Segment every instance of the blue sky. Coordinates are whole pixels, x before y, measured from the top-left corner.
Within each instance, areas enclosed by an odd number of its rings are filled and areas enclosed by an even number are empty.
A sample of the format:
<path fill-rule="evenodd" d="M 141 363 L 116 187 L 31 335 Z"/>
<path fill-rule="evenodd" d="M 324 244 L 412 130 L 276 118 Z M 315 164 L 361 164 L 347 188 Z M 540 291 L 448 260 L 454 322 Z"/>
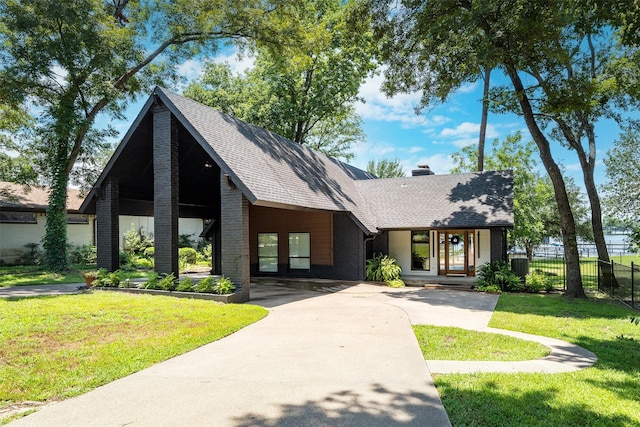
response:
<path fill-rule="evenodd" d="M 377 75 L 368 79 L 361 88 L 360 95 L 365 102 L 356 104 L 356 110 L 363 120 L 363 127 L 367 137 L 366 142 L 353 145 L 352 150 L 356 156 L 351 164 L 364 169 L 369 160 L 398 159 L 407 176 L 419 164 L 427 163 L 436 174 L 449 173 L 452 166 L 451 154 L 470 144 L 477 143 L 481 112 L 482 82 L 462 86 L 446 103 L 429 107 L 417 116 L 414 109 L 420 98 L 419 94 L 402 94 L 388 99 L 379 89 L 384 77 Z M 522 130 L 523 139 L 529 140 L 530 136 L 522 119 L 514 114 L 503 115 L 489 114 L 487 134 L 487 151 L 495 138 L 503 139 L 508 135 Z M 618 130 L 614 124 L 604 122 L 596 126 L 598 148 L 596 170 L 596 184 L 602 184 L 605 180 L 603 158 L 617 136 Z M 576 154 L 556 144 L 553 150 L 556 161 L 562 164 L 567 174 L 574 177 L 576 184 L 583 187 L 581 171 Z M 253 60 L 249 57 L 240 58 L 232 52 L 216 56 L 214 62 L 227 62 L 237 74 L 252 66 Z M 130 105 L 126 112 L 127 121 L 112 123 L 123 136 L 146 99 L 144 96 L 139 102 Z M 202 69 L 202 61 L 188 60 L 179 67 L 179 71 L 188 82 L 198 77 Z M 494 73 L 493 78 L 501 78 Z M 540 164 L 540 171 L 544 172 Z"/>

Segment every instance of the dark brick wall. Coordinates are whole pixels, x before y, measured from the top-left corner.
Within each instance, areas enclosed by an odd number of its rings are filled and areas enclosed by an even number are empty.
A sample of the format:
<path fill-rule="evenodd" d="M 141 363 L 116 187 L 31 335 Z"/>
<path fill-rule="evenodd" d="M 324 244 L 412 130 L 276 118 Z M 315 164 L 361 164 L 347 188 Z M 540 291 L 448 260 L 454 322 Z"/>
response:
<path fill-rule="evenodd" d="M 326 277 L 331 278 L 349 280 L 364 280 L 365 276 L 364 270 L 365 256 L 365 250 L 364 233 L 347 214 L 337 213 L 334 216 L 334 227 L 333 231 L 334 239 L 334 264 L 329 275 Z"/>
<path fill-rule="evenodd" d="M 97 267 L 106 269 L 113 272 L 119 268 L 119 186 L 116 178 L 111 177 L 106 180 L 101 189 L 101 193 L 96 205 L 96 235 L 97 257 Z"/>
<path fill-rule="evenodd" d="M 153 156 L 154 178 L 154 230 L 155 252 L 155 270 L 160 273 L 173 273 L 177 276 L 179 271 L 178 262 L 178 224 L 179 208 L 178 203 L 179 189 L 178 182 L 179 178 L 178 159 L 178 127 L 172 123 L 171 113 L 165 106 L 155 105 L 153 112 Z"/>
<path fill-rule="evenodd" d="M 232 280 L 236 287 L 236 292 L 242 294 L 242 300 L 247 301 L 250 297 L 250 264 L 249 241 L 249 202 L 230 180 L 229 182 L 221 171 L 220 187 L 221 191 L 221 273 Z"/>

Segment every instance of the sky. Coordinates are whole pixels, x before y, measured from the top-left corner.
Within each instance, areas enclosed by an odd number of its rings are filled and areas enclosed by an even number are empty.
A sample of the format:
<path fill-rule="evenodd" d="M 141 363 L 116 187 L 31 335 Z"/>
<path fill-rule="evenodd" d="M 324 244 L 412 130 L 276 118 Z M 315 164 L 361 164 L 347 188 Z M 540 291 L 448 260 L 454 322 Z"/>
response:
<path fill-rule="evenodd" d="M 364 170 L 370 160 L 397 159 L 408 177 L 418 164 L 427 164 L 437 174 L 448 174 L 453 166 L 451 154 L 460 151 L 463 147 L 477 143 L 480 124 L 482 89 L 481 81 L 463 86 L 444 103 L 430 106 L 419 114 L 414 113 L 421 94 L 401 94 L 390 98 L 384 95 L 380 89 L 384 78 L 380 73 L 367 79 L 361 87 L 359 95 L 365 101 L 356 103 L 356 111 L 363 120 L 363 129 L 366 135 L 366 142 L 353 145 L 352 150 L 356 157 L 349 163 Z M 490 152 L 492 140 L 501 139 L 520 130 L 524 141 L 532 140 L 521 117 L 511 114 L 490 114 L 488 119 L 486 153 Z M 599 186 L 606 180 L 603 159 L 618 134 L 617 127 L 611 123 L 603 122 L 596 125 L 598 150 L 595 176 L 596 182 Z M 564 168 L 567 175 L 572 176 L 579 187 L 584 187 L 581 170 L 576 154 L 555 144 L 553 150 L 554 157 Z M 239 56 L 229 51 L 216 56 L 212 61 L 229 63 L 235 73 L 240 73 L 253 65 L 253 58 Z M 201 75 L 203 62 L 199 60 L 188 60 L 179 66 L 179 73 L 185 78 L 186 84 L 176 89 L 179 93 L 189 83 Z M 125 113 L 127 120 L 112 123 L 122 138 L 146 100 L 144 95 L 140 101 L 130 105 Z M 501 77 L 494 72 L 492 76 L 499 81 Z M 545 172 L 539 164 L 540 173 Z"/>

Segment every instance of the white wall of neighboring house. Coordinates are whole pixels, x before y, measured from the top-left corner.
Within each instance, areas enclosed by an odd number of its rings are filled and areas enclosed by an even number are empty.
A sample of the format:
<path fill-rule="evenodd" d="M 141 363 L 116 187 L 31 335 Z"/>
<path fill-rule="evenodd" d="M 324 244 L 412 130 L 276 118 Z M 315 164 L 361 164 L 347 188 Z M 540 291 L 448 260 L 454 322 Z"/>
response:
<path fill-rule="evenodd" d="M 44 213 L 36 213 L 36 223 L 0 223 L 0 263 L 12 264 L 17 262 L 27 250 L 23 245 L 37 242 L 42 250 L 42 239 L 45 233 L 45 227 L 46 217 Z M 95 216 L 89 215 L 87 224 L 67 224 L 68 243 L 75 245 L 95 245 L 94 230 Z M 153 236 L 154 228 L 154 217 L 120 216 L 119 224 L 120 228 L 120 247 L 124 249 L 124 234 L 130 230 L 133 225 L 136 230 L 141 230 L 148 236 Z M 203 230 L 203 219 L 179 218 L 179 234 L 189 234 L 194 242 L 198 241 L 200 234 Z"/>

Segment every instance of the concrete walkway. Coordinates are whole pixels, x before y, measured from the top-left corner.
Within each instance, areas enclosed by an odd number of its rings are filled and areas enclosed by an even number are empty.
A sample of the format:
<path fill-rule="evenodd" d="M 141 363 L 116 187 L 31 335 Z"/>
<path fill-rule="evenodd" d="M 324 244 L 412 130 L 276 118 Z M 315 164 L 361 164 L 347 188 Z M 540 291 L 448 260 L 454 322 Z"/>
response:
<path fill-rule="evenodd" d="M 260 284 L 252 287 L 252 303 L 269 307 L 270 315 L 228 337 L 106 385 L 86 394 L 48 406 L 11 424 L 17 426 L 148 426 L 393 426 L 449 426 L 449 421 L 409 324 L 444 324 L 477 329 L 486 329 L 498 297 L 486 294 L 413 288 L 393 289 L 369 284 L 318 286 L 307 290 L 291 289 L 285 286 Z M 572 356 L 556 360 L 558 366 L 565 366 Z M 479 362 L 465 362 L 476 367 Z"/>
<path fill-rule="evenodd" d="M 30 285 L 6 287 L 0 287 L 0 298 L 17 298 L 43 296 L 48 295 L 52 296 L 70 294 L 81 293 L 85 291 L 84 287 L 85 283 L 78 283 L 74 284 L 64 284 L 42 285 Z"/>

